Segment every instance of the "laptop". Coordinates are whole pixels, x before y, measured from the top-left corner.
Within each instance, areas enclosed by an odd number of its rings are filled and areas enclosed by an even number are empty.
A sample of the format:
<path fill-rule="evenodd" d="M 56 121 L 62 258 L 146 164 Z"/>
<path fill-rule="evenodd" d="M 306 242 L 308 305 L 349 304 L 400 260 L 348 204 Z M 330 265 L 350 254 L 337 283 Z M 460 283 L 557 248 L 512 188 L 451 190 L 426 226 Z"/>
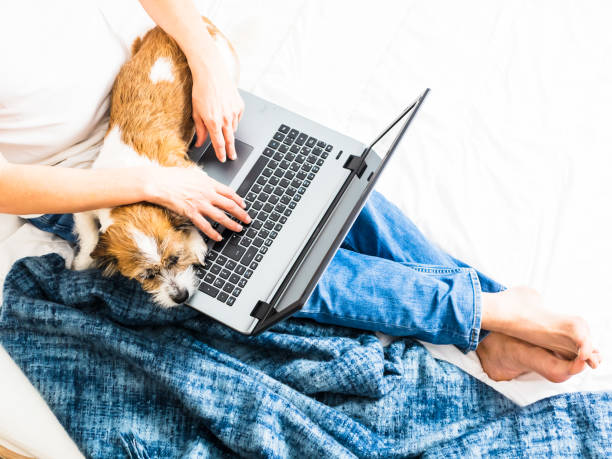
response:
<path fill-rule="evenodd" d="M 298 311 L 306 302 L 365 203 L 382 171 L 390 160 L 408 127 L 428 93 L 428 88 L 411 104 L 368 146 L 342 134 L 242 90 L 246 109 L 235 136 L 237 160 L 221 163 L 217 160 L 210 141 L 197 149 L 192 142 L 188 156 L 206 171 L 209 176 L 233 188 L 245 199 L 252 222 L 239 233 L 227 230 L 217 223 L 213 225 L 224 236 L 222 241 L 207 240 L 209 251 L 204 265 L 195 268 L 199 283 L 197 290 L 187 302 L 189 306 L 243 334 L 256 335 Z M 397 135 L 384 155 L 379 156 L 372 148 L 396 126 Z"/>

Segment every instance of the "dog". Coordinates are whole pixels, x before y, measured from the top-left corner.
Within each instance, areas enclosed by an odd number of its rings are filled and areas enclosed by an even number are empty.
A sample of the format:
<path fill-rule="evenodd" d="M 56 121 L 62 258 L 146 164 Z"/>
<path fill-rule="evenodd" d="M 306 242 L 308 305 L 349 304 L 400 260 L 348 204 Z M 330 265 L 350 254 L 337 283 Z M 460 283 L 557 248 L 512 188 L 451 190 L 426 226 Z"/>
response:
<path fill-rule="evenodd" d="M 199 167 L 187 158 L 188 147 L 194 134 L 194 123 L 192 117 L 192 78 L 186 58 L 175 41 L 160 28 L 155 27 L 133 42 L 131 57 L 122 67 L 112 87 L 109 127 L 99 154 L 92 168 L 127 167 L 141 165 L 160 167 Z M 76 233 L 80 248 L 72 267 L 77 270 L 100 268 L 106 277 L 119 273 L 128 278 L 137 280 L 159 306 L 170 307 L 183 303 L 194 293 L 196 282 L 194 264 L 204 264 L 208 246 L 191 221 L 155 204 L 137 203 L 113 208 L 77 213 L 74 217 Z M 234 79 L 238 80 L 238 59 L 232 44 L 207 18 L 203 17 L 207 29 L 225 60 Z"/>

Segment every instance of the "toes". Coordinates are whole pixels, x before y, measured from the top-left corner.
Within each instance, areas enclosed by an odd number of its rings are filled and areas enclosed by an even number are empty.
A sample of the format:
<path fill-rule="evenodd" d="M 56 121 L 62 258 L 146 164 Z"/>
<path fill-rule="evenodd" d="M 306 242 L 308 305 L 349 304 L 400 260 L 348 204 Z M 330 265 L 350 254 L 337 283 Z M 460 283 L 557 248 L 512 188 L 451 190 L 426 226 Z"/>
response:
<path fill-rule="evenodd" d="M 602 358 L 601 354 L 600 354 L 599 350 L 595 349 L 594 349 L 592 353 L 590 358 L 586 361 L 589 366 L 593 369 L 595 369 L 601 364 Z"/>
<path fill-rule="evenodd" d="M 580 317 L 570 317 L 564 327 L 563 326 L 565 332 L 576 344 L 578 351 L 578 358 L 585 360 L 589 359 L 593 351 L 593 347 L 587 322 Z"/>

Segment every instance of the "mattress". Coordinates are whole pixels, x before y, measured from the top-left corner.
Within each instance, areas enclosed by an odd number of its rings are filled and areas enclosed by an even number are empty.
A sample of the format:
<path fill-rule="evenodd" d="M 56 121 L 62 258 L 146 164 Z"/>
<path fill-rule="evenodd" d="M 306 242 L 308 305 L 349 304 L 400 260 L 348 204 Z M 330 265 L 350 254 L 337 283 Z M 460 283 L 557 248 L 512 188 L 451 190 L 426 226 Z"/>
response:
<path fill-rule="evenodd" d="M 612 38 L 607 29 L 612 6 L 606 2 L 540 1 L 389 1 L 369 2 L 349 1 L 243 2 L 228 0 L 199 2 L 199 7 L 231 38 L 241 58 L 241 87 L 367 143 L 426 86 L 432 89 L 377 188 L 404 211 L 437 244 L 505 285 L 529 285 L 541 291 L 550 309 L 586 317 L 605 360 L 596 372 L 589 369 L 565 383 L 552 384 L 535 375 L 526 375 L 509 382 L 493 382 L 483 372 L 474 353 L 464 355 L 451 346 L 425 345 L 436 358 L 448 360 L 522 405 L 562 392 L 612 389 L 612 335 L 612 291 L 609 287 L 612 255 L 612 162 L 611 158 Z M 3 377 L 0 406 L 29 406 L 28 416 L 16 417 L 0 409 L 0 436 L 40 457 L 75 457 L 79 454 L 33 388 L 27 385 L 6 355 L 0 357 Z M 56 251 L 71 256 L 68 244 L 12 219 L 13 230 L 0 246 L 0 276 L 21 256 Z M 152 24 L 136 2 L 113 1 L 99 2 L 115 32 L 129 45 L 134 37 Z"/>

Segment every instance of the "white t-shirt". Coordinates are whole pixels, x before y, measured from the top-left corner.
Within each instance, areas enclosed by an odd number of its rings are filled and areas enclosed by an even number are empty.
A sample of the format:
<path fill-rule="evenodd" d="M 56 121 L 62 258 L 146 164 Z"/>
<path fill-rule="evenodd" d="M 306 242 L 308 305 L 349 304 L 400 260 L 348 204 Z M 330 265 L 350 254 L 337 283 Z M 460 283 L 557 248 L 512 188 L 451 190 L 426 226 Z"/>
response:
<path fill-rule="evenodd" d="M 95 0 L 19 0 L 0 2 L 0 152 L 10 163 L 57 165 L 68 167 L 89 167 L 98 153 L 107 125 L 110 91 L 118 71 L 129 55 L 129 47 L 113 31 Z"/>

